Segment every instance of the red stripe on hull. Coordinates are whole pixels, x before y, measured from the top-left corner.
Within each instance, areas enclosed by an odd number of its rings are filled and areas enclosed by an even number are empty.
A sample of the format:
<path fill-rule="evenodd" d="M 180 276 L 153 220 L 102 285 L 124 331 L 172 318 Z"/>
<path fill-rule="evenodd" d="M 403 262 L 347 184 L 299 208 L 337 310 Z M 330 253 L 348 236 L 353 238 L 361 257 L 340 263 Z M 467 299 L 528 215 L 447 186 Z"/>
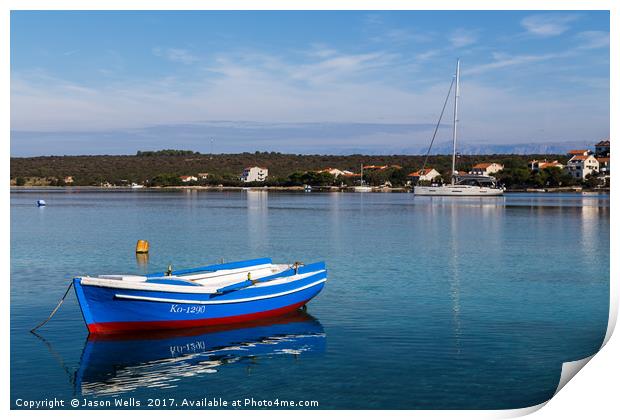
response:
<path fill-rule="evenodd" d="M 272 310 L 242 315 L 218 318 L 191 320 L 169 321 L 111 322 L 87 324 L 90 333 L 97 334 L 109 334 L 127 331 L 148 330 L 156 330 L 180 328 L 191 328 L 218 325 L 232 324 L 246 322 L 269 317 L 278 316 L 296 310 L 305 304 L 309 300 L 306 300 L 295 304 Z"/>

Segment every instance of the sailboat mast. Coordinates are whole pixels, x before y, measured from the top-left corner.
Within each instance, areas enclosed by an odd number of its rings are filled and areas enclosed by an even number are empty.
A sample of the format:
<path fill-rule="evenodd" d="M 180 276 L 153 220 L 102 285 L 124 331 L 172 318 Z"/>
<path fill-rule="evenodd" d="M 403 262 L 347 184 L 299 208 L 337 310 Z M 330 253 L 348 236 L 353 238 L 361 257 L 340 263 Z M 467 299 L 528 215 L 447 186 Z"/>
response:
<path fill-rule="evenodd" d="M 363 186 L 363 162 L 360 166 L 360 186 Z"/>
<path fill-rule="evenodd" d="M 453 132 L 453 145 L 452 168 L 452 172 L 451 183 L 454 184 L 456 175 L 456 151 L 457 133 L 458 111 L 459 88 L 460 70 L 460 59 L 457 59 L 456 72 L 456 81 L 455 94 L 454 109 Z"/>

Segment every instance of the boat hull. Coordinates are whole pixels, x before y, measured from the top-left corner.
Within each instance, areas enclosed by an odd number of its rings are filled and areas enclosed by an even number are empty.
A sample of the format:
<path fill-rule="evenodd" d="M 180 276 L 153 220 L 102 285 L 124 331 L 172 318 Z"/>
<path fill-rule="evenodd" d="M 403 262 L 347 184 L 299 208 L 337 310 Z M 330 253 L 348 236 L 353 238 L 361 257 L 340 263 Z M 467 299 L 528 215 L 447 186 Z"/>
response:
<path fill-rule="evenodd" d="M 188 328 L 239 323 L 276 316 L 293 311 L 304 305 L 321 291 L 327 278 L 326 269 L 304 278 L 280 284 L 251 287 L 223 294 L 207 293 L 191 293 L 124 289 L 82 284 L 82 278 L 74 278 L 74 285 L 85 322 L 90 333 L 102 334 L 141 330 L 154 330 L 176 328 Z"/>
<path fill-rule="evenodd" d="M 491 188 L 471 186 L 449 185 L 447 186 L 430 187 L 428 186 L 418 186 L 414 187 L 414 194 L 420 196 L 450 196 L 454 197 L 461 196 L 467 196 L 469 197 L 478 196 L 482 197 L 487 196 L 499 196 L 503 195 L 504 191 L 502 188 Z"/>

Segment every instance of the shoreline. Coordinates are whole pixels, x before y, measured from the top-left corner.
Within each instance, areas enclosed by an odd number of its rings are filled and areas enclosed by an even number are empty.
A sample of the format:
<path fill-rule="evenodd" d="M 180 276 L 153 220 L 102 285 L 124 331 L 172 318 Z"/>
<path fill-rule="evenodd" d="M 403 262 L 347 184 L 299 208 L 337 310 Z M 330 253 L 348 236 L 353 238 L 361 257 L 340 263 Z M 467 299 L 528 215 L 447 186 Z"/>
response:
<path fill-rule="evenodd" d="M 9 190 L 13 191 L 46 190 L 59 190 L 57 191 L 70 190 L 113 191 L 169 191 L 182 190 L 217 191 L 256 191 L 289 192 L 306 192 L 303 186 L 280 187 L 276 186 L 250 187 L 229 186 L 225 187 L 215 186 L 182 186 L 150 187 L 134 188 L 123 186 L 104 187 L 94 186 L 17 186 L 11 185 Z M 561 187 L 557 188 L 518 188 L 506 190 L 505 193 L 545 193 L 549 194 L 558 193 L 577 193 L 597 195 L 602 194 L 610 194 L 610 189 L 589 189 L 578 187 Z M 354 193 L 353 187 L 312 187 L 311 192 L 335 192 Z M 370 192 L 377 193 L 410 193 L 411 189 L 406 187 L 388 188 L 383 188 L 377 187 Z"/>

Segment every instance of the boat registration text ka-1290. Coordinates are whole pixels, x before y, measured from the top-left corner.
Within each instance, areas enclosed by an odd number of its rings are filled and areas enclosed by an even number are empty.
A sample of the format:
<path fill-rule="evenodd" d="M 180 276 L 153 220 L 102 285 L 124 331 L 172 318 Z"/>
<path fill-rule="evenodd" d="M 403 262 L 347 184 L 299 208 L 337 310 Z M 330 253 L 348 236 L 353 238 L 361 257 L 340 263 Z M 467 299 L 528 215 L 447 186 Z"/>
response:
<path fill-rule="evenodd" d="M 194 305 L 184 306 L 177 304 L 172 304 L 170 308 L 170 312 L 173 313 L 197 314 L 200 314 L 205 313 L 206 309 L 206 305 Z"/>

